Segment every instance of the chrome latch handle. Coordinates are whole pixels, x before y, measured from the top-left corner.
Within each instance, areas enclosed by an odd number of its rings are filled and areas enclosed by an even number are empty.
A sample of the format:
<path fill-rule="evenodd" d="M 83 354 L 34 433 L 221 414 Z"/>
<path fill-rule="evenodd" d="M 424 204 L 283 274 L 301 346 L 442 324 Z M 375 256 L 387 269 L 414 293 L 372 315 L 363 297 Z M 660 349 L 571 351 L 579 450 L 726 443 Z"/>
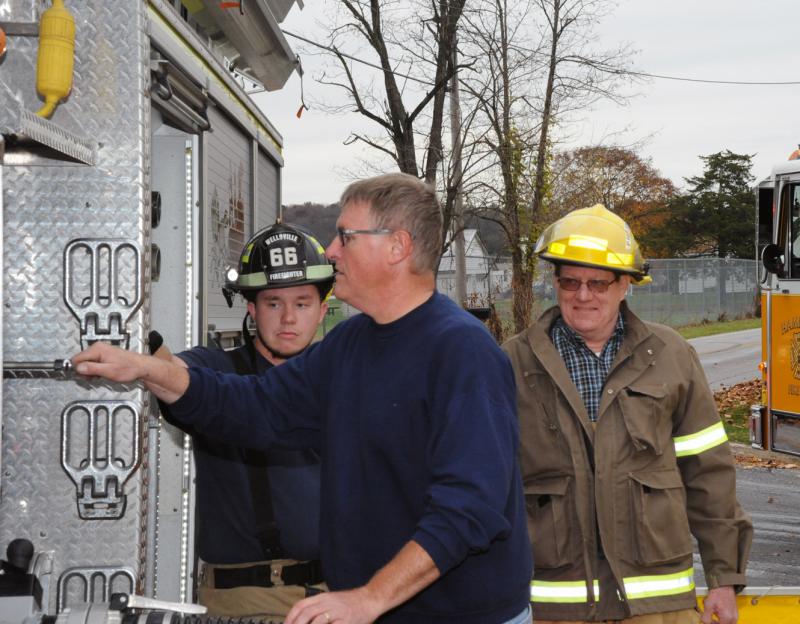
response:
<path fill-rule="evenodd" d="M 105 341 L 128 349 L 129 340 L 126 324 L 143 302 L 142 253 L 138 243 L 127 239 L 87 239 L 74 239 L 66 247 L 64 253 L 64 301 L 80 324 L 81 348 L 85 349 L 96 341 Z"/>
<path fill-rule="evenodd" d="M 76 487 L 79 516 L 84 519 L 118 519 L 124 515 L 127 500 L 123 486 L 140 464 L 141 419 L 139 406 L 135 402 L 120 400 L 75 401 L 66 406 L 62 413 L 61 426 L 61 464 Z M 121 443 L 125 439 L 125 448 Z"/>

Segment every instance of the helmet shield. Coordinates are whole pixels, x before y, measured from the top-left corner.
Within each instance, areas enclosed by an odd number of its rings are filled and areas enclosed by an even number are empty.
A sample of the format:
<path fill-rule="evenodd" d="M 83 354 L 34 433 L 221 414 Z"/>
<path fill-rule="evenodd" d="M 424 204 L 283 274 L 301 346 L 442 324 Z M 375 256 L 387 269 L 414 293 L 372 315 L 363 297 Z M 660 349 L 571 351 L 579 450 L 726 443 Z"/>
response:
<path fill-rule="evenodd" d="M 542 258 L 554 263 L 572 264 L 597 268 L 630 275 L 637 286 L 653 281 L 647 274 L 649 268 L 643 258 L 639 247 L 627 223 L 617 215 L 608 210 L 603 206 L 599 204 L 591 207 L 572 211 L 546 228 L 537 241 L 534 252 Z"/>
<path fill-rule="evenodd" d="M 333 268 L 324 255 L 324 248 L 311 234 L 295 226 L 277 223 L 256 233 L 247 243 L 242 252 L 237 270 L 228 269 L 224 291 L 227 300 L 234 293 L 255 292 L 266 289 L 291 287 L 309 284 L 328 284 L 328 291 L 333 282 Z"/>

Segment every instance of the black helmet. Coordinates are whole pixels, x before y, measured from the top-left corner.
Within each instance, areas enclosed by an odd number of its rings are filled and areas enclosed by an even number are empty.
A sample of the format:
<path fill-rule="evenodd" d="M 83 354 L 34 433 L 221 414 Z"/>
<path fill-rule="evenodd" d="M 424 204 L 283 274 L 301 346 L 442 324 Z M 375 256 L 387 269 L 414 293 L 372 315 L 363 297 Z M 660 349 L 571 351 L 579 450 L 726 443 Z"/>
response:
<path fill-rule="evenodd" d="M 249 299 L 261 290 L 315 284 L 323 299 L 330 291 L 333 284 L 333 267 L 324 256 L 324 248 L 315 237 L 297 226 L 281 223 L 277 223 L 257 232 L 245 245 L 240 258 L 238 269 L 229 268 L 226 272 L 226 282 L 223 288 L 223 293 L 230 307 L 233 303 L 233 293 L 238 292 Z"/>

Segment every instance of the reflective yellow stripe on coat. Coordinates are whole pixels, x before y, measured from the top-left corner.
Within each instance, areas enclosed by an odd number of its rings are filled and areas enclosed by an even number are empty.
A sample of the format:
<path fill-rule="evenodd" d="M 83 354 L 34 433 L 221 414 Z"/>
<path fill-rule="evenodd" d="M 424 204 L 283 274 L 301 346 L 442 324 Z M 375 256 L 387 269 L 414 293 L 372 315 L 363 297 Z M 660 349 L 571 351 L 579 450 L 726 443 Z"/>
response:
<path fill-rule="evenodd" d="M 721 421 L 694 434 L 686 435 L 673 438 L 677 458 L 693 455 L 697 455 L 709 449 L 724 443 L 728 439 Z"/>
<path fill-rule="evenodd" d="M 629 577 L 624 578 L 625 592 L 629 600 L 679 594 L 689 592 L 695 588 L 693 567 L 686 570 L 672 574 Z"/>
<path fill-rule="evenodd" d="M 628 600 L 632 600 L 685 593 L 694 589 L 694 572 L 692 566 L 686 570 L 676 573 L 670 574 L 627 577 L 623 579 L 625 592 Z M 588 603 L 588 588 L 586 581 L 544 581 L 532 580 L 531 585 L 531 602 L 550 603 Z M 595 601 L 599 598 L 599 582 L 595 579 L 593 587 Z"/>
<path fill-rule="evenodd" d="M 584 603 L 588 602 L 588 594 L 587 583 L 584 581 L 566 581 L 562 582 L 544 581 L 533 580 L 531 583 L 531 602 L 566 603 Z M 593 584 L 595 600 L 599 597 L 599 583 L 596 579 Z"/>

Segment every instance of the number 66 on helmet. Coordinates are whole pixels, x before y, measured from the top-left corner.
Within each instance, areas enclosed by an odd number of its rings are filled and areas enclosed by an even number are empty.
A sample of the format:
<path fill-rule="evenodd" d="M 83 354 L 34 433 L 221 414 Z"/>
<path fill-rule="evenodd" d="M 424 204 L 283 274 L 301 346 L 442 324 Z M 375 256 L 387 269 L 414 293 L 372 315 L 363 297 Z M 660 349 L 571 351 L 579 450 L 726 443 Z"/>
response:
<path fill-rule="evenodd" d="M 324 255 L 324 248 L 314 236 L 295 225 L 276 223 L 257 232 L 244 246 L 237 269 L 231 267 L 226 270 L 226 281 L 222 291 L 228 305 L 232 307 L 234 294 L 239 293 L 250 302 L 260 290 L 315 284 L 319 290 L 322 298 L 328 295 L 332 287 L 334 279 L 333 267 Z"/>

